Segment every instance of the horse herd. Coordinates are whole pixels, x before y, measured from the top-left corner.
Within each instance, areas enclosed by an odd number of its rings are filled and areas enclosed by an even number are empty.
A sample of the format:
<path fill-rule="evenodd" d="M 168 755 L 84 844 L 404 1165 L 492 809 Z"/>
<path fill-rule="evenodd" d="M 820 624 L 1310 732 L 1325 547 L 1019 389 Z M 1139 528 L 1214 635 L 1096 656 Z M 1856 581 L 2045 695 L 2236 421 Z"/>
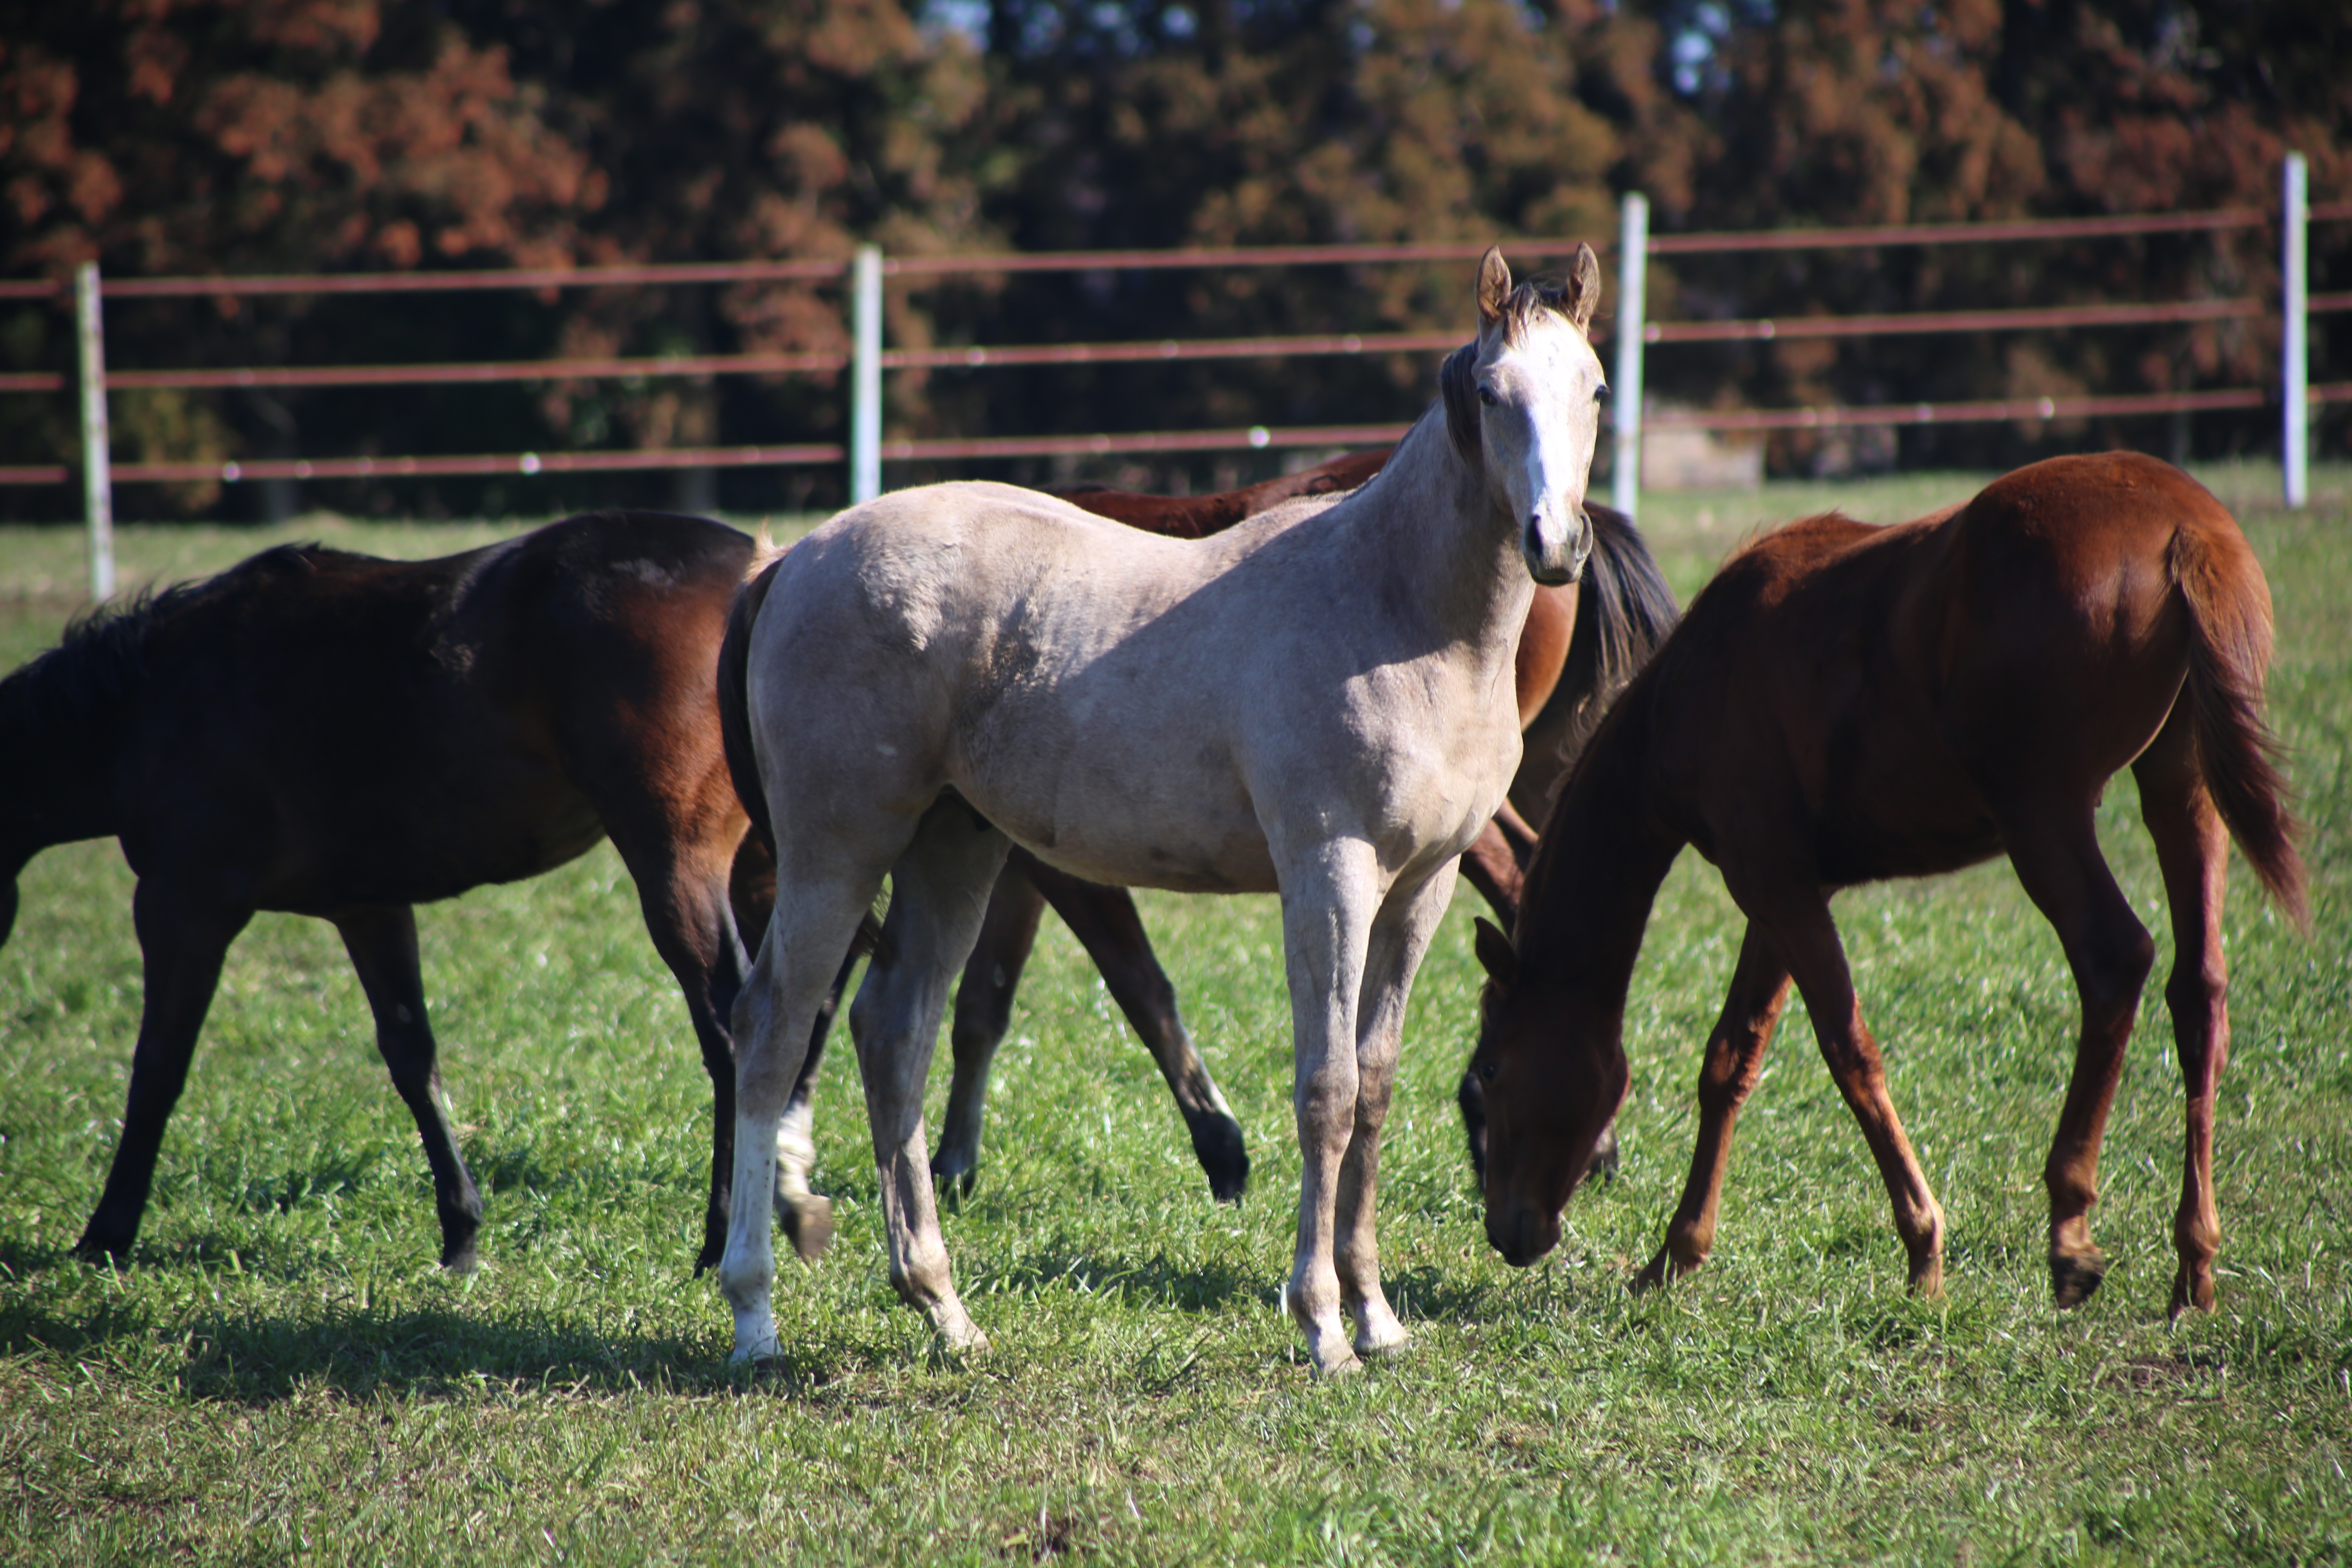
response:
<path fill-rule="evenodd" d="M 2303 867 L 2261 705 L 2272 629 L 2264 578 L 2230 514 L 2178 469 L 2129 453 L 2053 459 L 2008 475 L 1963 505 L 1894 528 L 1825 515 L 1763 535 L 1735 554 L 1683 617 L 1632 525 L 1584 498 L 1604 381 L 1587 335 L 1601 282 L 1589 248 L 1561 279 L 1516 285 L 1495 251 L 1478 271 L 1476 339 L 1445 360 L 1438 400 L 1396 447 L 1199 500 L 951 483 L 885 495 L 772 556 L 718 523 L 650 513 L 592 513 L 477 552 L 414 564 L 290 546 L 87 621 L 0 684 L 0 936 L 15 919 L 16 871 L 46 845 L 114 836 L 132 868 L 145 994 L 121 1137 L 80 1253 L 125 1258 L 228 945 L 257 910 L 315 914 L 341 931 L 432 1170 L 446 1267 L 471 1264 L 483 1205 L 441 1108 L 412 906 L 552 868 L 609 836 L 635 880 L 649 933 L 684 994 L 713 1088 L 711 1175 L 700 1255 L 733 1310 L 738 1360 L 774 1355 L 772 1221 L 809 1257 L 831 1234 L 829 1207 L 810 1190 L 810 1089 L 839 994 L 861 954 L 869 967 L 851 1008 L 894 1286 L 953 1348 L 985 1342 L 954 1290 L 933 1187 L 973 1180 L 990 1063 L 1045 904 L 1067 921 L 1167 1079 L 1215 1197 L 1239 1199 L 1249 1173 L 1241 1131 L 1192 1045 L 1126 888 L 1280 895 L 1302 1185 L 1286 1304 L 1322 1373 L 1406 1340 L 1382 1290 L 1375 1227 L 1379 1160 L 1409 986 L 1463 869 L 1504 921 L 1475 925 L 1486 987 L 1461 1100 L 1495 1249 L 1523 1266 L 1554 1247 L 1569 1194 L 1613 1149 L 1625 998 L 1652 899 L 1685 844 L 1715 864 L 1748 925 L 1703 1068 L 1690 1177 L 1643 1288 L 1698 1267 L 1709 1251 L 1733 1126 L 1792 983 L 1886 1184 L 1915 1289 L 1940 1289 L 1943 1219 L 1888 1094 L 1828 907 L 1837 888 L 2007 857 L 2060 938 L 2082 998 L 2081 1039 L 2046 1171 L 2052 1287 L 2062 1306 L 2087 1297 L 2105 1268 L 2088 1227 L 2104 1123 L 2154 948 L 2099 854 L 2093 806 L 2116 771 L 2133 768 L 2175 927 L 2169 1003 L 2189 1103 L 2171 1309 L 2210 1308 L 2219 1229 L 2211 1183 L 2212 1103 L 2229 1038 L 2220 921 L 2231 838 L 2288 914 L 2307 921 Z M 951 994 L 954 1077 L 939 1150 L 926 1149 L 922 1089 Z"/>

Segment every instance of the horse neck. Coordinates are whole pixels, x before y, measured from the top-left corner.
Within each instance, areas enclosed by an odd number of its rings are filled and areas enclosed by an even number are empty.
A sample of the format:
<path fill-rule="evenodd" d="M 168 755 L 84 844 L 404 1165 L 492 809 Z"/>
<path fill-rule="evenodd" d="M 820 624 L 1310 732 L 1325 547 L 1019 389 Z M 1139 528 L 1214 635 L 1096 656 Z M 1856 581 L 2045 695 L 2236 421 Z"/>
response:
<path fill-rule="evenodd" d="M 70 660 L 72 649 L 61 647 L 0 681 L 0 878 L 9 878 L 36 853 L 51 845 L 110 836 L 118 830 L 110 774 L 120 742 L 113 718 L 59 703 L 54 689 L 68 672 L 58 660 Z"/>
<path fill-rule="evenodd" d="M 1442 405 L 1434 406 L 1412 427 L 1374 480 L 1352 499 L 1374 506 L 1389 539 L 1382 568 L 1384 597 L 1418 605 L 1434 627 L 1510 658 L 1535 591 L 1512 521 L 1496 502 L 1482 468 L 1465 459 L 1449 437 Z"/>
<path fill-rule="evenodd" d="M 1514 941 L 1522 988 L 1532 988 L 1591 1016 L 1620 1017 L 1655 894 L 1685 841 L 1656 817 L 1648 764 L 1647 682 L 1640 681 L 1616 705 L 1580 759 L 1543 832 L 1527 878 Z"/>

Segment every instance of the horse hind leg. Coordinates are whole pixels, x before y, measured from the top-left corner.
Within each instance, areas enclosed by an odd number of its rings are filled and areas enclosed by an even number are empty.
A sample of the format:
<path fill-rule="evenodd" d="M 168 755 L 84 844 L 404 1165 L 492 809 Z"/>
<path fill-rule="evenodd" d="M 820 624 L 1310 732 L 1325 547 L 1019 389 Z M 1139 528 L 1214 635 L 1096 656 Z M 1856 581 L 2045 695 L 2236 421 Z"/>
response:
<path fill-rule="evenodd" d="M 1010 842 L 954 799 L 943 799 L 929 809 L 892 871 L 892 899 L 879 946 L 851 1010 L 850 1025 L 865 1086 L 893 1285 L 906 1302 L 922 1311 L 950 1350 L 982 1349 L 986 1342 L 954 1291 L 926 1153 L 921 1102 L 950 984 L 974 945 Z"/>
<path fill-rule="evenodd" d="M 2169 904 L 2176 955 L 2165 992 L 2184 1083 L 2186 1133 L 2181 1195 L 2173 1230 L 2179 1262 L 2168 1310 L 2175 1318 L 2187 1310 L 2210 1310 L 2214 1303 L 2213 1263 L 2221 1238 L 2211 1173 L 2214 1098 L 2228 1055 L 2227 968 L 2220 926 L 2226 886 L 2228 833 L 2199 774 L 2184 702 L 2133 768 L 2140 786 L 2142 816 L 2154 839 Z"/>
<path fill-rule="evenodd" d="M 957 984 L 950 1037 L 953 1072 L 940 1143 L 929 1163 L 933 1179 L 950 1196 L 969 1195 L 976 1180 L 984 1120 L 985 1101 L 993 1058 L 1009 1028 L 1012 1005 L 1027 959 L 1033 949 L 1046 900 L 1024 868 L 1035 863 L 1018 852 L 1010 858 L 994 883 L 979 935 Z"/>
<path fill-rule="evenodd" d="M 808 1264 L 819 1260 L 828 1247 L 835 1230 L 831 1201 L 810 1185 L 815 1159 L 813 1098 L 825 1047 L 845 989 L 858 961 L 871 949 L 864 928 L 839 968 L 812 1026 L 807 1050 L 777 1130 L 777 1175 L 773 1196 L 774 1213 L 799 1257 Z"/>
<path fill-rule="evenodd" d="M 482 1201 L 448 1125 L 437 1067 L 437 1047 L 426 1015 L 413 910 L 407 905 L 371 905 L 341 910 L 331 917 L 359 977 L 377 1026 L 377 1043 L 396 1090 L 415 1121 L 433 1179 L 443 1242 L 441 1267 L 454 1272 L 468 1272 L 477 1263 L 476 1237 L 483 1215 Z"/>
<path fill-rule="evenodd" d="M 1242 1130 L 1198 1053 L 1179 1013 L 1175 989 L 1157 959 L 1129 890 L 1088 882 L 1038 864 L 1030 874 L 1096 963 L 1112 996 L 1158 1066 L 1186 1123 L 1196 1155 L 1217 1202 L 1239 1204 L 1246 1191 L 1250 1166 Z"/>
<path fill-rule="evenodd" d="M 2055 1304 L 2069 1309 L 2089 1299 L 2104 1279 L 2107 1260 L 2093 1241 L 2088 1214 L 2097 1200 L 2097 1165 L 2105 1130 L 2142 989 L 2154 960 L 2153 944 L 2116 883 L 2097 845 L 2090 791 L 2067 797 L 1995 805 L 1995 816 L 2014 868 L 2028 895 L 2057 931 L 2081 999 L 2081 1026 L 2074 1068 L 2043 1174 L 2050 1199 L 2049 1264 Z"/>
<path fill-rule="evenodd" d="M 842 955 L 851 951 L 882 879 L 887 851 L 871 857 L 871 869 L 860 869 L 856 863 L 811 866 L 780 881 L 783 890 L 731 1015 L 735 1051 L 731 1192 L 761 1194 L 776 1191 L 786 1113 L 796 1093 L 804 1090 L 808 1045 L 820 1014 L 837 984 Z M 717 1279 L 735 1316 L 734 1362 L 771 1359 L 779 1352 L 771 1299 L 774 1270 L 772 1209 L 767 1202 L 731 1204 Z"/>

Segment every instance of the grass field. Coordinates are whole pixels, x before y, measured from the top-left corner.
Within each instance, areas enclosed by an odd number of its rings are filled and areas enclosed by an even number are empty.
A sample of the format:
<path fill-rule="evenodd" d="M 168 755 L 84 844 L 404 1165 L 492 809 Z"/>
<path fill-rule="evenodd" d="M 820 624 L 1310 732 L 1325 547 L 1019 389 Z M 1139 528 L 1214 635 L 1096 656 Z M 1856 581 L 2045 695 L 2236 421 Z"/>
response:
<path fill-rule="evenodd" d="M 1838 913 L 1897 1099 L 1950 1223 L 1945 1300 L 1910 1300 L 1882 1187 L 1795 1006 L 1739 1135 L 1714 1260 L 1672 1291 L 1633 1300 L 1623 1283 L 1657 1244 L 1687 1161 L 1693 1080 L 1740 929 L 1712 869 L 1686 855 L 1657 908 L 1631 1001 L 1623 1173 L 1577 1195 L 1559 1252 L 1516 1273 L 1486 1247 L 1450 1093 L 1471 1041 L 1475 980 L 1465 888 L 1417 984 L 1381 1194 L 1387 1279 L 1415 1343 L 1359 1379 L 1315 1384 L 1279 1304 L 1297 1194 L 1278 925 L 1272 900 L 1144 897 L 1143 909 L 1202 1047 L 1252 1140 L 1254 1189 L 1238 1210 L 1211 1204 L 1171 1105 L 1073 942 L 1049 921 L 1000 1066 L 979 1190 L 945 1221 L 962 1292 L 994 1348 L 947 1360 L 887 1287 L 856 1072 L 841 1048 L 820 1099 L 821 1174 L 842 1230 L 819 1267 L 784 1264 L 776 1296 L 788 1364 L 760 1377 L 728 1371 L 729 1313 L 689 1267 L 699 1224 L 708 1092 L 684 1014 L 608 848 L 551 876 L 420 910 L 427 986 L 462 1141 L 488 1205 L 478 1274 L 443 1278 L 425 1169 L 336 938 L 322 923 L 266 915 L 236 945 L 169 1138 L 134 1266 L 120 1273 L 69 1258 L 111 1155 L 142 992 L 126 868 L 110 841 L 48 850 L 22 877 L 23 913 L 0 961 L 0 1561 L 959 1562 L 2304 1563 L 2352 1559 L 2352 469 L 2326 470 L 2310 511 L 2279 512 L 2274 468 L 2207 471 L 2265 562 L 2280 612 L 2273 704 L 2310 827 L 2317 923 L 2300 938 L 2232 872 L 2233 1056 L 2221 1091 L 2215 1164 L 2225 1233 L 2218 1312 L 2167 1325 L 2181 1103 L 2159 979 L 2149 988 L 2106 1147 L 2097 1232 L 2115 1266 L 2099 1296 L 2063 1316 L 2049 1305 L 2040 1169 L 2070 1058 L 2077 1004 L 2056 942 L 2002 867 L 1843 896 Z M 1831 504 L 1888 521 L 1969 492 L 1966 476 L 1649 500 L 1644 522 L 1685 595 L 1750 526 Z M 76 534 L 0 530 L 0 669 L 53 642 L 81 571 Z M 131 530 L 121 541 L 126 582 L 211 570 L 274 538 L 246 530 Z M 2160 890 L 2127 773 L 2108 793 L 2100 829 L 2132 902 L 2162 935 Z M 290 531 L 388 553 L 437 553 L 496 531 L 312 525 Z"/>

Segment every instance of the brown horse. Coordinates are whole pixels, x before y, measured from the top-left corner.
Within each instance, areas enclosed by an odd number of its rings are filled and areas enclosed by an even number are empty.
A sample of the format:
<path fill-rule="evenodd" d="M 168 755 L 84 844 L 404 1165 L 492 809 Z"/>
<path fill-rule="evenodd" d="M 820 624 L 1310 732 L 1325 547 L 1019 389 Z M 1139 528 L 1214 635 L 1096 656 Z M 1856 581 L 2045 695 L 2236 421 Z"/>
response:
<path fill-rule="evenodd" d="M 1174 988 L 1154 955 L 1130 892 L 1062 873 L 1015 846 L 994 886 L 981 933 L 958 983 L 950 1033 L 954 1072 L 931 1173 L 952 1190 L 969 1193 L 976 1179 L 988 1080 L 1045 909 L 1050 904 L 1078 940 L 1167 1081 L 1216 1199 L 1237 1202 L 1246 1189 L 1249 1163 L 1243 1135 L 1182 1023 Z M 1663 638 L 1677 613 L 1672 594 L 1633 525 L 1615 510 L 1587 501 L 1595 543 L 1577 583 L 1537 589 L 1517 647 L 1514 679 L 1525 742 L 1508 801 L 1463 857 L 1462 871 L 1507 922 L 1516 918 L 1522 868 L 1536 839 L 1513 802 L 1538 815 L 1594 720 Z M 1287 499 L 1338 493 L 1366 482 L 1390 456 L 1386 449 L 1353 455 L 1234 492 L 1181 498 L 1088 487 L 1056 492 L 1084 509 L 1167 537 L 1203 538 Z M 814 1041 L 785 1112 L 780 1178 L 789 1234 L 805 1252 L 829 1230 L 828 1205 L 808 1190 L 813 1086 L 824 1047 Z M 1483 1173 L 1485 1121 L 1479 1083 L 1465 1070 L 1457 1095 L 1474 1167 Z M 722 658 L 722 691 L 740 690 L 740 639 Z M 765 574 L 748 586 L 743 624 L 764 598 Z M 1603 1164 L 1614 1164 L 1613 1137 L 1600 1153 Z"/>
<path fill-rule="evenodd" d="M 212 579 L 175 587 L 70 630 L 62 644 L 0 681 L 0 939 L 5 939 L 18 869 L 44 846 L 113 835 L 139 879 L 132 906 L 146 984 L 123 1127 L 102 1196 L 78 1246 L 83 1255 L 124 1257 L 138 1233 L 162 1140 L 230 943 L 258 910 L 313 914 L 336 925 L 363 985 L 395 1088 L 415 1120 L 434 1177 L 445 1267 L 469 1267 L 483 1206 L 443 1113 L 411 906 L 551 869 L 610 836 L 635 880 L 650 934 L 683 992 L 714 1089 L 712 1183 L 706 1219 L 706 1262 L 723 1246 L 735 1117 L 733 1050 L 726 1021 L 745 969 L 729 887 L 746 820 L 724 766 L 712 689 L 718 641 L 752 547 L 738 531 L 704 521 L 643 512 L 578 516 L 487 549 L 412 564 L 303 545 L 269 550 Z M 755 891 L 743 918 L 765 921 L 765 899 Z"/>
<path fill-rule="evenodd" d="M 1670 864 L 1686 843 L 1715 863 L 1748 923 L 1723 1010 L 1705 1051 L 1692 1170 L 1663 1247 L 1635 1282 L 1649 1287 L 1700 1266 L 1711 1247 L 1731 1133 L 1793 979 L 1804 996 L 1823 1056 L 1885 1179 L 1916 1290 L 1939 1290 L 1944 1222 L 1887 1093 L 1877 1045 L 1863 1022 L 1827 900 L 1838 887 L 1954 869 L 2006 852 L 2029 896 L 2058 931 L 2083 1002 L 2075 1066 L 2044 1173 L 2051 1202 L 2049 1268 L 2061 1307 L 2085 1300 L 2105 1272 L 2088 1225 L 2104 1125 L 2154 947 L 2100 856 L 2093 809 L 2111 774 L 2131 765 L 2171 907 L 2176 958 L 2166 991 L 2186 1089 L 2187 1138 L 2171 1310 L 2210 1308 L 2219 1228 L 2210 1177 L 2213 1096 L 2229 1043 L 2221 923 L 2228 840 L 2234 837 L 2274 900 L 2305 922 L 2305 875 L 2261 707 L 2272 636 L 2270 596 L 2260 568 L 2230 514 L 2195 481 L 2155 458 L 2112 454 L 2053 459 L 2005 476 L 1959 509 L 1885 529 L 1829 513 L 1766 535 L 1728 563 L 1599 728 L 1545 829 L 1513 940 L 1482 922 L 1477 951 L 1490 975 L 1473 1067 L 1490 1092 L 1486 1235 L 1509 1263 L 1528 1265 L 1557 1244 L 1560 1212 L 1627 1084 L 1622 1014 L 1649 907 Z"/>

